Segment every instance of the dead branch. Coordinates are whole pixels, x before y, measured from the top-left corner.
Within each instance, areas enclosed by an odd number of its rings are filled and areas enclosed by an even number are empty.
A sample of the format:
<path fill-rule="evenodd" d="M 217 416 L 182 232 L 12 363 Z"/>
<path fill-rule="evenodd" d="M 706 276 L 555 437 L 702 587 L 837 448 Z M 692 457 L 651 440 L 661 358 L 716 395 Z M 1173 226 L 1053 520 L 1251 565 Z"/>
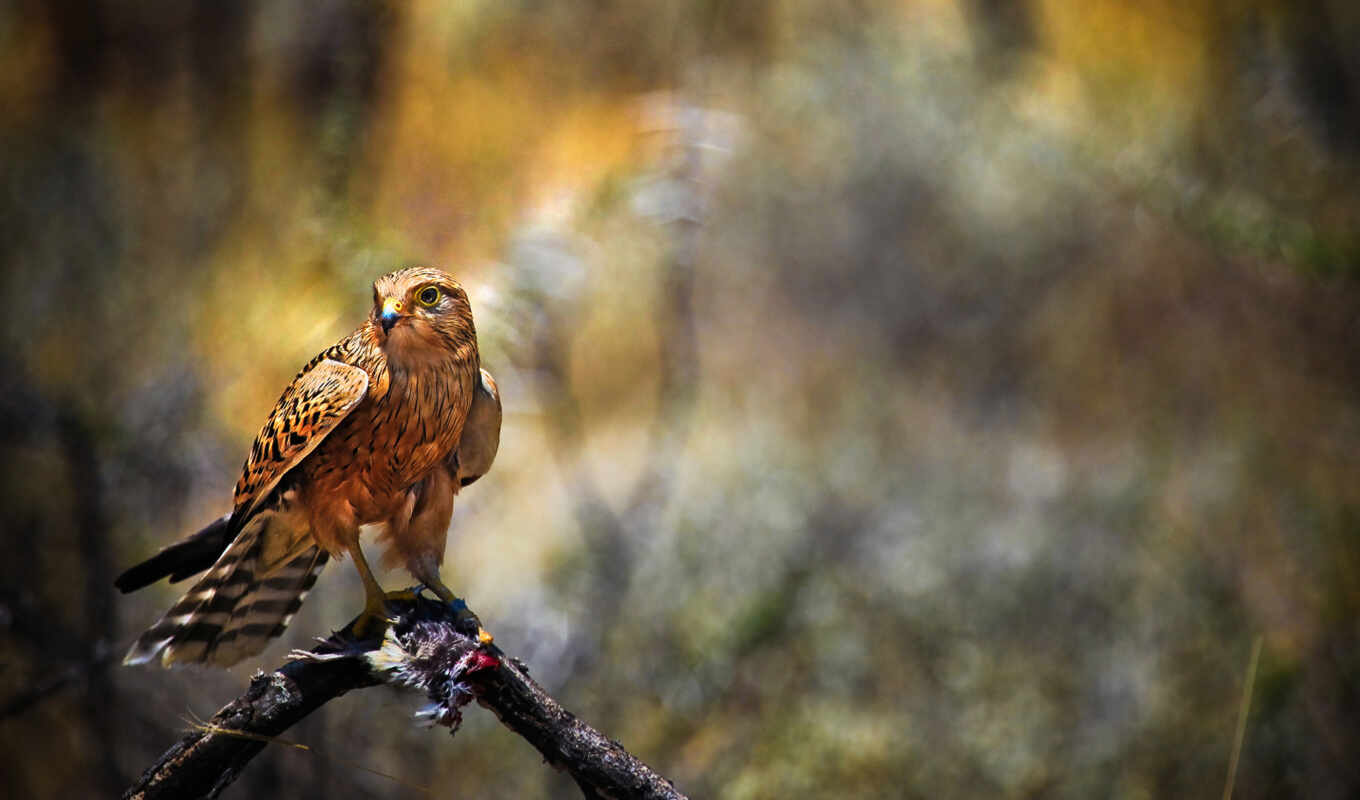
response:
<path fill-rule="evenodd" d="M 421 597 L 391 605 L 397 619 L 382 642 L 355 643 L 347 627 L 311 651 L 293 653 L 294 658 L 274 672 L 255 676 L 246 692 L 221 709 L 213 718 L 171 747 L 125 793 L 123 798 L 215 798 L 268 742 L 330 700 L 349 691 L 387 682 L 423 691 L 431 703 L 416 715 L 456 730 L 461 718 L 460 708 L 474 699 L 537 749 L 549 764 L 570 774 L 587 798 L 684 798 L 671 784 L 616 743 L 569 713 L 528 676 L 522 665 L 493 645 L 478 645 L 475 616 Z"/>

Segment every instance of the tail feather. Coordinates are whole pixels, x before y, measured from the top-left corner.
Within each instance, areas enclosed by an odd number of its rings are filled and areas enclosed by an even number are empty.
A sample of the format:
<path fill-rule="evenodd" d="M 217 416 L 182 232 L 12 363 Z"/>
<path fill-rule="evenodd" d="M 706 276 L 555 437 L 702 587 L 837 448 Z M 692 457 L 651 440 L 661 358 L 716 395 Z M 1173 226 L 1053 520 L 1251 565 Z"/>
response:
<path fill-rule="evenodd" d="M 231 514 L 227 514 L 213 522 L 195 534 L 165 548 L 151 558 L 128 569 L 115 580 L 115 586 L 125 594 L 147 586 L 168 576 L 173 583 L 198 573 L 212 566 L 228 547 Z"/>
<path fill-rule="evenodd" d="M 159 656 L 164 665 L 196 662 L 227 667 L 264 649 L 270 640 L 283 632 L 327 561 L 327 554 L 314 545 L 306 546 L 266 573 L 261 563 L 273 515 L 270 511 L 257 514 L 193 587 L 132 645 L 123 662 L 130 664 L 145 663 Z"/>
<path fill-rule="evenodd" d="M 272 639 L 282 634 L 300 607 L 307 593 L 315 583 L 320 571 L 328 559 L 327 553 L 313 546 L 271 573 L 267 578 L 255 582 L 237 604 L 228 622 L 210 646 L 209 655 L 212 662 L 230 664 L 257 653 Z"/>

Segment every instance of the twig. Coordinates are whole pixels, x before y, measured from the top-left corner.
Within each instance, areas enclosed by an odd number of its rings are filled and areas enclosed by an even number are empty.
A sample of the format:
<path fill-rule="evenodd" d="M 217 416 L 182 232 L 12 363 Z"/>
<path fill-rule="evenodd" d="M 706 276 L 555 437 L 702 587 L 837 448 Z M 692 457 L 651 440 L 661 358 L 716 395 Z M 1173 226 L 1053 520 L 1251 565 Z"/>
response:
<path fill-rule="evenodd" d="M 1231 800 L 1242 747 L 1245 735 L 1246 724 L 1252 696 L 1255 677 L 1264 638 L 1259 634 L 1253 642 L 1247 670 L 1234 740 L 1223 796 L 1223 800 Z"/>
<path fill-rule="evenodd" d="M 348 691 L 385 682 L 421 689 L 432 702 L 417 715 L 457 730 L 461 707 L 473 699 L 496 714 L 502 723 L 535 746 L 549 764 L 570 774 L 587 797 L 684 798 L 671 784 L 624 749 L 565 710 L 525 673 L 524 668 L 496 647 L 477 643 L 475 617 L 424 598 L 390 604 L 397 619 L 382 642 L 356 643 L 347 628 L 311 651 L 300 653 L 274 673 L 256 675 L 247 691 L 171 748 L 124 794 L 124 798 L 215 797 L 268 742 L 324 703 Z"/>

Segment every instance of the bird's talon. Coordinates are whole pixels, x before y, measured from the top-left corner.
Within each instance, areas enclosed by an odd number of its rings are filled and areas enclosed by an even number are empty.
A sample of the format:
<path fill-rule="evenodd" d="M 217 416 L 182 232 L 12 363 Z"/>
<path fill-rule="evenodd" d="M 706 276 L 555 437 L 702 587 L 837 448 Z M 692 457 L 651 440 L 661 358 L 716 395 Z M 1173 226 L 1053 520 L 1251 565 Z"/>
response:
<path fill-rule="evenodd" d="M 406 589 L 386 592 L 383 600 L 390 602 L 396 602 L 413 603 L 417 601 L 419 593 L 424 587 L 418 586 Z"/>
<path fill-rule="evenodd" d="M 389 618 L 383 613 L 366 610 L 354 623 L 351 629 L 354 638 L 360 641 L 368 641 L 382 638 L 388 627 L 396 621 Z"/>

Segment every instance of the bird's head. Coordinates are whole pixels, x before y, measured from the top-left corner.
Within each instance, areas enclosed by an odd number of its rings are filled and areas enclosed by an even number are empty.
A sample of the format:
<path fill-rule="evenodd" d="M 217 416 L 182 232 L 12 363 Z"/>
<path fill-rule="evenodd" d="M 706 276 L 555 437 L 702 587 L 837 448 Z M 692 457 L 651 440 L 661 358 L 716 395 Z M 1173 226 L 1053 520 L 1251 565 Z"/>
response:
<path fill-rule="evenodd" d="M 380 277 L 373 283 L 374 303 L 371 322 L 390 360 L 412 365 L 426 359 L 438 360 L 470 344 L 475 347 L 475 331 L 467 294 L 458 282 L 441 270 L 431 267 L 417 267 L 399 270 Z"/>

